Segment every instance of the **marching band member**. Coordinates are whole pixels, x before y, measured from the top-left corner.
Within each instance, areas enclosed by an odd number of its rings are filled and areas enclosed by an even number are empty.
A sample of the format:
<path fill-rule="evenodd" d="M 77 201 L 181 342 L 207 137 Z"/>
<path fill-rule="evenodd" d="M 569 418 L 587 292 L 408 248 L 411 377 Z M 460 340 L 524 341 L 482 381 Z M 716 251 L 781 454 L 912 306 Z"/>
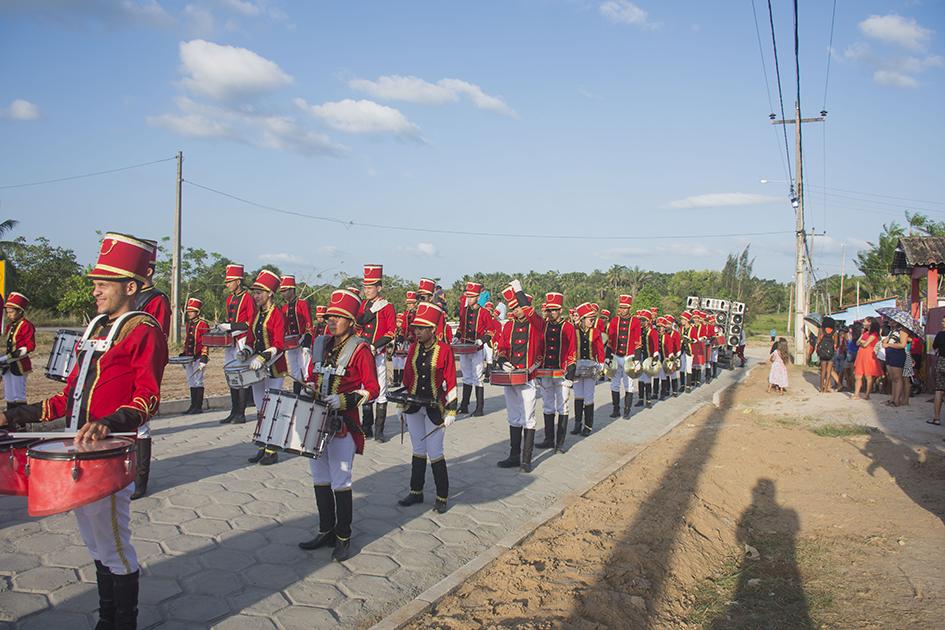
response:
<path fill-rule="evenodd" d="M 267 389 L 280 389 L 288 372 L 285 354 L 285 322 L 282 310 L 274 305 L 274 296 L 281 283 L 279 276 L 268 269 L 262 269 L 251 287 L 251 294 L 257 308 L 252 327 L 252 335 L 253 343 L 239 352 L 239 358 L 248 364 L 249 369 L 256 370 L 267 367 L 267 378 L 252 384 L 252 391 L 258 418 L 262 416 L 265 393 Z M 249 458 L 249 462 L 270 465 L 278 461 L 278 452 L 270 447 L 260 446 L 255 455 Z"/>
<path fill-rule="evenodd" d="M 518 280 L 513 280 L 510 286 L 503 291 L 503 296 L 509 307 L 511 318 L 506 321 L 499 342 L 497 356 L 502 369 L 508 372 L 515 370 L 525 370 L 527 374 L 526 384 L 503 387 L 510 429 L 510 454 L 508 458 L 497 463 L 500 468 L 521 467 L 522 472 L 530 472 L 534 444 L 535 426 L 535 412 L 537 389 L 535 379 L 535 372 L 543 357 L 544 321 L 532 308 L 530 299 L 524 292 Z"/>
<path fill-rule="evenodd" d="M 224 349 L 224 366 L 236 360 L 238 352 L 245 348 L 247 344 L 252 345 L 252 332 L 250 328 L 256 316 L 256 306 L 250 294 L 243 286 L 244 268 L 242 264 L 227 264 L 224 283 L 230 293 L 226 300 L 226 321 L 217 325 L 217 329 L 226 332 L 230 331 L 242 335 L 238 342 Z M 220 420 L 220 424 L 231 423 L 237 424 L 245 422 L 245 413 L 247 388 L 230 388 L 231 398 L 231 414 Z"/>
<path fill-rule="evenodd" d="M 593 304 L 585 302 L 577 307 L 576 315 L 579 319 L 579 325 L 576 332 L 576 359 L 593 360 L 602 365 L 605 360 L 604 344 L 602 335 L 595 325 Z M 571 434 L 589 436 L 593 430 L 594 410 L 594 394 L 597 378 L 580 378 L 574 381 L 574 405 L 575 421 Z M 564 442 L 564 436 L 559 427 L 557 437 L 556 448 L 560 451 Z"/>
<path fill-rule="evenodd" d="M 417 295 L 419 302 L 434 302 L 434 294 L 437 286 L 434 280 L 427 278 L 421 278 L 418 284 Z M 444 318 L 438 326 L 436 333 L 437 339 L 446 341 L 448 343 L 452 343 L 453 337 L 452 330 Z"/>
<path fill-rule="evenodd" d="M 670 338 L 668 344 L 674 364 L 675 368 L 668 376 L 671 380 L 671 391 L 673 397 L 677 397 L 680 393 L 681 337 L 678 325 L 674 317 L 669 314 L 665 316 L 668 323 L 667 332 Z"/>
<path fill-rule="evenodd" d="M 313 338 L 321 335 L 330 334 L 325 317 L 326 313 L 326 307 L 323 305 L 316 305 L 315 318 L 312 325 Z"/>
<path fill-rule="evenodd" d="M 376 375 L 379 387 L 377 398 L 367 403 L 364 412 L 364 437 L 374 437 L 376 441 L 385 442 L 384 432 L 387 409 L 387 380 L 386 345 L 394 339 L 396 332 L 396 310 L 387 300 L 380 296 L 383 285 L 383 265 L 364 264 L 363 286 L 364 300 L 361 304 L 356 323 L 361 327 L 360 334 L 369 345 L 375 356 Z M 374 403 L 377 403 L 376 418 L 374 411 Z"/>
<path fill-rule="evenodd" d="M 634 356 L 641 344 L 641 331 L 639 319 L 630 315 L 630 309 L 633 299 L 631 295 L 623 294 L 618 297 L 618 302 L 616 316 L 610 320 L 607 330 L 607 358 L 615 362 L 615 368 L 611 383 L 612 404 L 613 408 L 610 417 L 615 418 L 620 417 L 620 401 L 621 387 L 624 391 L 623 418 L 629 419 L 632 409 L 634 380 L 625 371 L 624 367 L 627 360 L 634 360 Z"/>
<path fill-rule="evenodd" d="M 687 310 L 680 313 L 680 331 L 679 329 L 681 351 L 680 390 L 682 394 L 691 391 L 693 362 L 692 358 L 693 352 L 692 343 L 690 337 L 692 325 L 692 313 Z"/>
<path fill-rule="evenodd" d="M 576 343 L 574 326 L 562 317 L 564 295 L 558 292 L 548 292 L 543 307 L 547 315 L 544 326 L 544 350 L 541 367 L 565 370 L 564 379 L 557 379 L 542 376 L 539 380 L 541 391 L 544 421 L 544 440 L 536 446 L 541 449 L 556 448 L 556 435 L 564 436 L 568 422 L 567 406 L 570 387 L 574 380 Z M 557 426 L 554 420 L 557 414 Z"/>
<path fill-rule="evenodd" d="M 186 323 L 186 332 L 183 349 L 179 356 L 194 357 L 194 361 L 183 366 L 185 371 L 191 395 L 191 406 L 184 414 L 198 414 L 203 412 L 204 388 L 204 379 L 205 369 L 209 361 L 209 352 L 203 341 L 204 334 L 209 331 L 209 323 L 199 315 L 203 304 L 200 299 L 192 297 L 187 300 L 185 311 Z"/>
<path fill-rule="evenodd" d="M 332 294 L 326 313 L 331 336 L 318 337 L 314 344 L 309 376 L 310 387 L 316 398 L 341 416 L 340 428 L 319 458 L 309 460 L 319 521 L 318 533 L 314 539 L 298 544 L 303 549 L 310 550 L 334 544 L 333 558 L 338 561 L 346 560 L 350 555 L 350 542 L 353 507 L 351 487 L 354 455 L 363 453 L 365 438 L 358 415 L 362 406 L 379 395 L 375 359 L 369 345 L 354 333 L 355 321 L 362 303 L 356 294 L 346 290 L 336 290 Z"/>
<path fill-rule="evenodd" d="M 718 374 L 717 366 L 718 356 L 718 341 L 719 329 L 715 314 L 709 314 L 706 321 L 707 338 L 709 346 L 707 372 L 707 382 L 711 382 Z"/>
<path fill-rule="evenodd" d="M 171 315 L 171 307 L 169 299 L 166 294 L 156 289 L 153 283 L 153 275 L 155 271 L 158 246 L 157 240 L 140 239 L 150 246 L 149 263 L 144 285 L 138 294 L 134 310 L 147 313 L 155 319 L 166 337 L 170 335 Z M 137 469 L 136 473 L 135 490 L 131 497 L 134 501 L 146 495 L 149 477 L 151 457 L 151 444 L 150 420 L 138 427 L 138 437 L 136 441 Z"/>
<path fill-rule="evenodd" d="M 689 331 L 688 339 L 690 344 L 692 367 L 692 387 L 699 387 L 702 383 L 702 373 L 705 361 L 705 346 L 702 328 L 704 315 L 701 311 L 695 310 L 692 313 L 692 321 Z"/>
<path fill-rule="evenodd" d="M 652 324 L 652 312 L 646 309 L 640 309 L 636 314 L 641 323 L 642 343 L 641 347 L 643 360 L 653 358 L 659 360 L 658 343 L 658 332 Z M 638 380 L 638 394 L 639 398 L 636 404 L 637 407 L 644 406 L 648 408 L 652 406 L 653 398 L 653 377 L 643 371 Z"/>
<path fill-rule="evenodd" d="M 472 416 L 480 417 L 484 415 L 484 349 L 490 342 L 492 332 L 491 315 L 477 303 L 483 288 L 480 283 L 469 281 L 466 285 L 466 289 L 460 305 L 458 339 L 463 343 L 471 343 L 477 346 L 476 352 L 469 354 L 459 354 L 459 360 L 463 383 L 463 392 L 458 414 L 468 414 L 470 397 L 475 386 L 476 406 Z"/>
<path fill-rule="evenodd" d="M 451 347 L 444 341 L 435 339 L 435 331 L 440 319 L 445 319 L 445 313 L 433 303 L 423 303 L 417 310 L 411 325 L 415 328 L 416 341 L 409 347 L 404 375 L 404 387 L 411 397 L 432 402 L 428 404 L 408 404 L 404 411 L 413 451 L 409 494 L 397 502 L 403 507 L 423 502 L 426 462 L 429 456 L 436 489 L 435 510 L 439 513 L 446 512 L 448 503 L 449 486 L 446 462 L 444 456 L 444 431 L 456 418 L 456 378 L 455 361 Z"/>
<path fill-rule="evenodd" d="M 6 354 L 0 358 L 0 365 L 3 375 L 4 395 L 7 410 L 26 404 L 26 388 L 27 376 L 33 370 L 29 353 L 35 351 L 35 327 L 25 316 L 25 311 L 29 305 L 29 298 L 18 292 L 9 292 L 4 309 L 7 325 Z"/>
<path fill-rule="evenodd" d="M 489 378 L 492 364 L 494 360 L 494 348 L 496 336 L 501 329 L 501 327 L 496 318 L 495 308 L 493 302 L 487 301 L 483 306 L 490 316 L 490 332 L 488 342 L 484 345 L 483 352 L 485 367 L 484 376 L 484 380 Z"/>
<path fill-rule="evenodd" d="M 411 327 L 413 319 L 416 314 L 417 306 L 417 293 L 414 291 L 407 291 L 405 299 L 405 310 L 398 317 L 397 335 L 395 340 L 396 350 L 392 361 L 392 365 L 394 372 L 394 381 L 395 385 L 400 385 L 403 381 L 403 373 L 406 363 L 406 356 L 403 352 L 414 340 L 414 333 Z"/>
<path fill-rule="evenodd" d="M 293 380 L 293 392 L 297 394 L 301 392 L 302 386 L 307 374 L 307 356 L 312 336 L 312 322 L 308 301 L 298 299 L 295 275 L 283 275 L 279 287 L 279 293 L 285 302 L 280 308 L 285 324 L 285 333 L 287 338 L 294 339 L 294 347 L 290 347 L 286 344 L 285 355 L 288 372 Z"/>
<path fill-rule="evenodd" d="M 603 309 L 600 311 L 599 324 L 599 331 L 603 336 L 604 343 L 606 344 L 608 338 L 608 334 L 609 322 L 611 318 L 611 311 L 607 309 Z"/>
<path fill-rule="evenodd" d="M 160 385 L 168 358 L 166 338 L 158 324 L 149 314 L 133 312 L 139 291 L 147 276 L 150 248 L 147 243 L 130 236 L 106 233 L 102 242 L 97 263 L 90 273 L 97 312 L 105 316 L 94 324 L 90 339 L 105 341 L 112 327 L 119 326 L 110 346 L 81 351 L 62 392 L 38 403 L 16 407 L 0 415 L 0 426 L 15 426 L 38 421 L 46 422 L 66 416 L 68 429 L 76 430 L 76 446 L 106 438 L 112 432 L 131 432 L 147 421 L 157 409 L 160 396 Z M 95 563 L 99 602 L 99 628 L 135 628 L 137 618 L 139 567 L 136 553 L 131 541 L 130 497 L 134 489 L 134 482 L 111 495 L 74 509 L 80 533 Z M 88 372 L 79 368 L 90 361 Z"/>

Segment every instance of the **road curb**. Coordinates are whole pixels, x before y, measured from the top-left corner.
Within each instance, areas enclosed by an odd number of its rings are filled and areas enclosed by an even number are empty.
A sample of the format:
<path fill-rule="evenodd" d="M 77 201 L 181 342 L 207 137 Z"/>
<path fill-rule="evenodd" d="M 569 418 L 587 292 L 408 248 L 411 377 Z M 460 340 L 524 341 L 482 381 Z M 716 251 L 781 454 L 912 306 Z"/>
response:
<path fill-rule="evenodd" d="M 711 399 L 696 403 L 649 442 L 633 449 L 599 471 L 594 478 L 573 492 L 563 496 L 545 510 L 487 548 L 481 553 L 373 625 L 369 630 L 400 630 L 418 616 L 426 612 L 438 602 L 485 568 L 507 551 L 517 545 L 529 536 L 539 527 L 561 514 L 566 507 L 583 496 L 601 482 L 631 461 L 693 414 L 710 404 L 716 408 L 720 406 L 722 393 L 745 380 L 754 369 L 763 363 L 758 363 L 741 371 L 732 381 L 713 392 Z"/>
<path fill-rule="evenodd" d="M 190 399 L 175 399 L 177 400 L 161 401 L 157 417 L 175 415 L 180 415 L 190 407 Z M 204 412 L 216 409 L 222 409 L 226 408 L 224 403 L 228 403 L 230 399 L 229 395 L 205 396 L 204 403 Z"/>

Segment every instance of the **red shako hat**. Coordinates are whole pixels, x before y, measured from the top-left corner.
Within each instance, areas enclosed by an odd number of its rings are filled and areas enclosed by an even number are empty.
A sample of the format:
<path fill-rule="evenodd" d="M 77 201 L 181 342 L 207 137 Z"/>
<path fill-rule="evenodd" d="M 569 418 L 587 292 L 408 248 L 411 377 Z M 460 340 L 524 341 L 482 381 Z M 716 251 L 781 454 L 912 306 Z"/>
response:
<path fill-rule="evenodd" d="M 316 315 L 324 315 L 326 312 L 326 306 L 322 305 L 316 305 Z"/>
<path fill-rule="evenodd" d="M 201 311 L 203 303 L 199 298 L 191 297 L 187 299 L 185 310 Z"/>
<path fill-rule="evenodd" d="M 602 309 L 601 314 L 602 316 L 606 318 L 610 318 L 611 316 L 611 311 L 607 309 Z"/>
<path fill-rule="evenodd" d="M 628 294 L 620 294 L 618 300 L 618 307 L 624 306 L 628 307 L 632 306 L 633 300 L 633 296 Z"/>
<path fill-rule="evenodd" d="M 506 287 L 502 292 L 503 298 L 506 302 L 509 309 L 517 308 L 518 304 L 514 289 L 511 287 Z"/>
<path fill-rule="evenodd" d="M 476 297 L 480 295 L 482 291 L 482 284 L 475 282 L 470 281 L 466 283 L 465 295 L 468 297 Z"/>
<path fill-rule="evenodd" d="M 226 268 L 225 277 L 225 282 L 233 280 L 243 280 L 245 273 L 243 265 L 239 264 L 228 264 Z"/>
<path fill-rule="evenodd" d="M 295 289 L 297 288 L 295 276 L 293 275 L 283 275 L 279 287 L 280 291 L 284 289 Z"/>
<path fill-rule="evenodd" d="M 350 319 L 355 320 L 361 304 L 360 297 L 347 289 L 339 289 L 332 293 L 326 313 L 329 316 L 338 316 Z"/>
<path fill-rule="evenodd" d="M 420 278 L 418 285 L 417 293 L 424 293 L 429 295 L 433 295 L 436 285 L 434 280 L 427 278 Z"/>
<path fill-rule="evenodd" d="M 408 303 L 412 303 L 417 301 L 417 293 L 414 291 L 407 291 L 405 301 Z"/>
<path fill-rule="evenodd" d="M 147 278 L 152 249 L 145 241 L 129 235 L 114 233 L 106 233 L 103 238 L 95 267 L 88 274 L 89 278 L 101 280 L 118 280 L 131 279 L 144 283 Z"/>
<path fill-rule="evenodd" d="M 251 288 L 254 289 L 261 289 L 273 293 L 278 290 L 280 283 L 280 277 L 272 271 L 263 268 L 259 273 Z"/>
<path fill-rule="evenodd" d="M 383 266 L 378 264 L 366 264 L 363 268 L 363 284 L 366 285 L 382 284 L 383 278 Z"/>
<path fill-rule="evenodd" d="M 589 316 L 593 316 L 595 312 L 594 305 L 588 302 L 586 302 L 579 305 L 576 309 L 577 314 L 579 318 L 583 318 Z"/>
<path fill-rule="evenodd" d="M 21 293 L 13 291 L 9 293 L 4 307 L 15 307 L 23 311 L 27 309 L 30 303 L 29 299 Z"/>
<path fill-rule="evenodd" d="M 563 308 L 564 297 L 562 293 L 556 292 L 546 292 L 545 302 L 543 306 L 544 309 L 559 309 Z"/>
<path fill-rule="evenodd" d="M 425 302 L 418 305 L 416 314 L 411 323 L 412 326 L 438 327 L 442 321 L 445 314 L 441 308 L 432 302 Z"/>

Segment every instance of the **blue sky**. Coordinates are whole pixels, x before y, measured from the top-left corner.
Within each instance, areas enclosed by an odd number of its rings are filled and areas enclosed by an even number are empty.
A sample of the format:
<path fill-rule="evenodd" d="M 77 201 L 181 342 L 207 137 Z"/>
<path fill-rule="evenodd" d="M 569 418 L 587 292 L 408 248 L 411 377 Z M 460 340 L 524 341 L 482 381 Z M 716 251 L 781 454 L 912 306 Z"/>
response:
<path fill-rule="evenodd" d="M 184 151 L 184 179 L 273 207 L 365 223 L 451 230 L 459 235 L 383 230 L 275 214 L 184 184 L 184 244 L 219 252 L 253 267 L 267 261 L 307 279 L 373 261 L 406 278 L 437 275 L 449 281 L 473 271 L 589 270 L 617 263 L 665 271 L 720 267 L 726 255 L 751 242 L 759 275 L 786 280 L 792 276 L 794 218 L 787 192 L 783 150 L 772 127 L 751 2 L 524 0 L 468 2 L 278 2 L 274 0 L 87 0 L 7 0 L 0 4 L 0 92 L 0 187 L 159 160 Z M 945 219 L 944 169 L 945 5 L 942 1 L 839 1 L 826 103 L 828 123 L 804 125 L 809 226 L 828 233 L 814 240 L 814 261 L 822 274 L 838 273 L 844 243 L 849 257 L 906 208 L 926 208 L 934 218 Z M 168 162 L 113 174 L 33 187 L 0 188 L 0 215 L 20 220 L 19 235 L 49 237 L 91 262 L 97 246 L 95 231 L 111 229 L 152 237 L 171 235 L 175 165 Z M 823 108 L 832 2 L 800 3 L 802 106 L 806 117 Z M 795 90 L 790 2 L 773 1 L 787 114 L 792 117 Z M 778 107 L 766 1 L 756 2 L 773 104 Z M 603 240 L 522 239 L 468 235 L 463 232 L 635 237 Z M 774 235 L 690 238 L 680 236 L 779 232 Z"/>

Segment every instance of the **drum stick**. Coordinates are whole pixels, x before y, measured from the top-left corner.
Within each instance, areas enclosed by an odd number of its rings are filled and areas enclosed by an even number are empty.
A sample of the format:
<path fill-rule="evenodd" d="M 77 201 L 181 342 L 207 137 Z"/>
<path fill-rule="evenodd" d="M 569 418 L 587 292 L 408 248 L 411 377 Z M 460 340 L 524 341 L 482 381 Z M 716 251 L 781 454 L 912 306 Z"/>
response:
<path fill-rule="evenodd" d="M 437 431 L 443 429 L 444 425 L 441 424 L 425 435 L 422 439 L 423 440 L 427 439 L 430 436 Z"/>
<path fill-rule="evenodd" d="M 0 438 L 9 438 L 20 439 L 27 438 L 31 439 L 34 438 L 38 439 L 75 438 L 77 432 L 14 432 L 6 433 L 0 432 Z M 137 432 L 119 432 L 117 433 L 109 433 L 107 437 L 137 437 Z"/>

